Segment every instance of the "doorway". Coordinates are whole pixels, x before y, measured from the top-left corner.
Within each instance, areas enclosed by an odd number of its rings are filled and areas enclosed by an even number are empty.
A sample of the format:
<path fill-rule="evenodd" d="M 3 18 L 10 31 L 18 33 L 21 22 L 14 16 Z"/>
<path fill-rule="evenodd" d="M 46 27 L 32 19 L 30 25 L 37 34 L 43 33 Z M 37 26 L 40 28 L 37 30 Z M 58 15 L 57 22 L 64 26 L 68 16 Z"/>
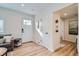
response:
<path fill-rule="evenodd" d="M 22 42 L 24 43 L 27 42 L 32 41 L 32 20 L 24 19 L 22 21 L 22 30 L 21 28 L 22 32 L 22 40 L 23 38 Z"/>
<path fill-rule="evenodd" d="M 78 4 L 76 3 L 74 4 L 72 4 L 59 10 L 54 13 L 56 18 L 56 19 L 55 24 L 56 25 L 55 29 L 56 31 L 56 35 L 58 35 L 57 38 L 57 42 L 58 40 L 60 41 L 56 44 L 59 44 L 60 48 L 62 48 L 66 46 L 71 44 L 72 45 L 68 47 L 70 48 L 70 47 L 73 48 L 69 51 L 73 50 L 74 52 L 73 51 L 74 55 L 76 55 L 77 49 L 77 45 L 76 40 L 78 33 Z M 58 22 L 56 22 L 57 21 L 58 19 Z M 73 47 L 71 47 L 71 46 L 72 46 Z"/>

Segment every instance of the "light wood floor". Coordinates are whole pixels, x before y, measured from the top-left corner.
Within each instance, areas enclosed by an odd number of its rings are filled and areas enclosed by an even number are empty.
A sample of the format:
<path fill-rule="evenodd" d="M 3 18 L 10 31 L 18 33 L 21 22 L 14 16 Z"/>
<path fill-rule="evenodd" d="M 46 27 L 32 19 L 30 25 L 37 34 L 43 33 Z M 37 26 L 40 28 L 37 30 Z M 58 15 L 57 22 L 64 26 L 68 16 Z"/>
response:
<path fill-rule="evenodd" d="M 54 52 L 52 52 L 47 49 L 46 48 L 39 45 L 33 42 L 28 42 L 30 43 L 21 44 L 23 45 L 19 47 L 14 49 L 14 51 L 10 52 L 8 52 L 14 56 L 71 56 L 75 55 L 75 48 L 74 43 L 68 42 L 62 42 L 66 44 L 65 46 L 58 49 Z"/>

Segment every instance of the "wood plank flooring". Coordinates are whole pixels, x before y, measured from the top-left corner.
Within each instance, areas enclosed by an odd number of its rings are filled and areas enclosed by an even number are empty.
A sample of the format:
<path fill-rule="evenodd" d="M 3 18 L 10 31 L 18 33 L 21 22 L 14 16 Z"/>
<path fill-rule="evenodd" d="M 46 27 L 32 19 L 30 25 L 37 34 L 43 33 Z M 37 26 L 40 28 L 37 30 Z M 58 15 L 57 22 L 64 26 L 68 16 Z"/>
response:
<path fill-rule="evenodd" d="M 23 45 L 19 47 L 14 49 L 14 51 L 8 53 L 11 54 L 13 55 L 11 56 L 74 56 L 76 52 L 75 53 L 75 49 L 76 51 L 74 43 L 69 42 L 65 42 L 66 45 L 65 46 L 60 48 L 54 52 L 49 51 L 49 50 L 44 47 L 37 44 L 33 42 L 28 42 L 30 43 L 21 44 Z M 64 42 L 63 41 L 63 43 L 64 43 Z"/>

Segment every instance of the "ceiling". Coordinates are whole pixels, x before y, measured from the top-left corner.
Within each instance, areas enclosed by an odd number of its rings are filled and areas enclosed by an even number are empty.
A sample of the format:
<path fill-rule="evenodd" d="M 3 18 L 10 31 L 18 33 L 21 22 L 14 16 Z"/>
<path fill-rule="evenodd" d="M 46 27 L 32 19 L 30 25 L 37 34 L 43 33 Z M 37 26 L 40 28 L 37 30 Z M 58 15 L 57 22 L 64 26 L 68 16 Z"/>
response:
<path fill-rule="evenodd" d="M 30 14 L 34 15 L 40 11 L 45 10 L 45 8 L 49 7 L 50 6 L 54 4 L 50 3 L 45 3 L 47 4 L 41 3 L 24 3 L 24 5 L 21 3 L 0 3 L 0 7 L 6 8 L 18 11 Z M 23 6 L 22 7 L 22 5 L 23 5 Z"/>
<path fill-rule="evenodd" d="M 55 12 L 56 14 L 61 15 L 59 16 L 63 19 L 66 19 L 74 16 L 78 16 L 78 6 L 75 2 L 75 4 L 73 4 L 69 6 L 59 10 Z"/>

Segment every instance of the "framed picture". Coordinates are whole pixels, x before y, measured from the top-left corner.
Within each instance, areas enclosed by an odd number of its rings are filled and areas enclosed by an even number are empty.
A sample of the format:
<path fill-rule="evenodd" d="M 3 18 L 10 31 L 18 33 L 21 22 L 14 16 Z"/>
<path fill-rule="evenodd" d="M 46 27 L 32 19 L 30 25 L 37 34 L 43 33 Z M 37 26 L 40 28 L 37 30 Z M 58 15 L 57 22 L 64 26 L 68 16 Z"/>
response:
<path fill-rule="evenodd" d="M 78 35 L 78 20 L 69 20 L 69 34 L 74 35 Z"/>

